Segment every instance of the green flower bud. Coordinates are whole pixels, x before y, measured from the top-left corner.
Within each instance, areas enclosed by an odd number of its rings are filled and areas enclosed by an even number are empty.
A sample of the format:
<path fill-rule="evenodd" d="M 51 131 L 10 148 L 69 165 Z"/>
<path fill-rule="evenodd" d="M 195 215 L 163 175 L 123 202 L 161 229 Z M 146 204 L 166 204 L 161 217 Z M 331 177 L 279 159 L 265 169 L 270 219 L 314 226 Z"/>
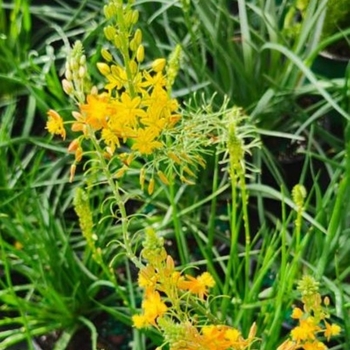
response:
<path fill-rule="evenodd" d="M 152 70 L 157 73 L 162 71 L 164 68 L 166 64 L 166 60 L 164 58 L 161 58 L 154 60 L 152 64 Z"/>
<path fill-rule="evenodd" d="M 130 69 L 130 70 L 133 75 L 137 73 L 138 69 L 138 66 L 136 62 L 134 61 L 130 61 L 129 65 Z"/>
<path fill-rule="evenodd" d="M 82 55 L 79 60 L 79 64 L 82 66 L 86 64 L 86 56 L 84 55 Z"/>
<path fill-rule="evenodd" d="M 292 190 L 292 197 L 293 201 L 297 206 L 299 209 L 303 208 L 304 203 L 307 193 L 307 192 L 304 186 L 300 184 L 298 184 L 294 186 Z"/>
<path fill-rule="evenodd" d="M 142 40 L 142 31 L 139 29 L 138 28 L 135 32 L 134 37 L 133 41 L 134 40 L 137 47 L 141 44 Z"/>
<path fill-rule="evenodd" d="M 97 65 L 97 67 L 101 74 L 105 76 L 109 74 L 110 74 L 110 68 L 107 64 L 102 62 L 98 62 Z"/>
<path fill-rule="evenodd" d="M 139 18 L 139 11 L 135 10 L 133 12 L 132 10 L 131 23 L 132 25 L 133 23 L 133 25 L 137 23 Z"/>
<path fill-rule="evenodd" d="M 136 53 L 136 58 L 139 63 L 140 63 L 144 60 L 145 56 L 144 51 L 144 47 L 143 45 L 139 45 L 139 46 Z"/>
<path fill-rule="evenodd" d="M 122 41 L 119 35 L 115 34 L 117 35 L 114 35 L 113 42 L 114 46 L 118 49 L 120 49 L 122 45 Z"/>
<path fill-rule="evenodd" d="M 113 56 L 111 54 L 107 49 L 103 48 L 101 50 L 101 54 L 104 59 L 108 62 L 111 62 L 113 60 Z"/>
<path fill-rule="evenodd" d="M 116 30 L 113 26 L 109 25 L 104 28 L 104 34 L 107 40 L 111 41 L 115 39 L 114 38 L 116 34 Z"/>

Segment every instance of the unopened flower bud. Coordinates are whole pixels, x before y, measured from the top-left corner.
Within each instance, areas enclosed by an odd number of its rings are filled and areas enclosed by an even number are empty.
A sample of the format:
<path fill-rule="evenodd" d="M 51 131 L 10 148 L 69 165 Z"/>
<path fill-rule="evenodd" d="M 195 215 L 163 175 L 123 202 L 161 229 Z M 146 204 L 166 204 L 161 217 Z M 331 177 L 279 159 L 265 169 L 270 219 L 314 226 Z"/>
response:
<path fill-rule="evenodd" d="M 113 56 L 111 54 L 107 49 L 103 48 L 101 50 L 101 54 L 104 59 L 108 62 L 111 62 L 113 60 Z"/>
<path fill-rule="evenodd" d="M 129 27 L 133 25 L 132 21 L 133 17 L 133 12 L 132 10 L 128 10 L 124 15 L 124 18 L 126 26 Z"/>
<path fill-rule="evenodd" d="M 135 51 L 137 50 L 137 45 L 135 40 L 133 39 L 131 40 L 130 41 L 129 46 L 130 50 L 134 52 Z"/>
<path fill-rule="evenodd" d="M 165 185 L 169 185 L 169 181 L 165 174 L 161 171 L 158 171 L 157 174 L 159 178 Z"/>
<path fill-rule="evenodd" d="M 79 64 L 78 63 L 74 57 L 73 56 L 70 60 L 70 67 L 73 72 L 77 70 L 79 66 Z"/>
<path fill-rule="evenodd" d="M 129 65 L 131 73 L 134 74 L 136 74 L 138 70 L 138 66 L 136 62 L 134 61 L 130 61 Z"/>
<path fill-rule="evenodd" d="M 139 18 L 139 12 L 137 10 L 133 10 L 135 11 L 132 11 L 131 22 L 131 24 L 136 24 Z"/>
<path fill-rule="evenodd" d="M 152 64 L 152 70 L 155 72 L 161 72 L 164 68 L 166 64 L 166 60 L 164 58 L 161 58 L 154 60 Z"/>
<path fill-rule="evenodd" d="M 136 58 L 139 63 L 143 62 L 145 56 L 144 51 L 144 47 L 143 45 L 139 45 L 139 46 L 136 53 Z"/>
<path fill-rule="evenodd" d="M 84 77 L 86 74 L 86 68 L 84 66 L 80 66 L 78 73 L 79 77 L 80 78 L 84 78 Z"/>
<path fill-rule="evenodd" d="M 80 58 L 79 63 L 82 67 L 83 66 L 86 64 L 86 56 L 83 54 Z"/>
<path fill-rule="evenodd" d="M 116 34 L 116 30 L 113 26 L 109 25 L 104 28 L 104 34 L 107 40 L 111 41 L 115 39 L 114 38 Z"/>
<path fill-rule="evenodd" d="M 76 150 L 75 153 L 75 158 L 76 162 L 80 162 L 83 156 L 83 151 L 82 147 L 79 146 Z"/>
<path fill-rule="evenodd" d="M 74 139 L 69 145 L 68 148 L 68 152 L 75 152 L 79 146 L 79 141 L 78 139 Z"/>
<path fill-rule="evenodd" d="M 121 39 L 119 35 L 114 35 L 113 39 L 113 43 L 114 45 L 117 49 L 121 48 L 122 44 L 122 43 Z"/>
<path fill-rule="evenodd" d="M 65 74 L 65 78 L 69 81 L 73 80 L 72 79 L 72 73 L 70 69 L 66 69 Z"/>
<path fill-rule="evenodd" d="M 300 184 L 298 184 L 294 186 L 292 190 L 292 194 L 293 202 L 297 205 L 298 209 L 302 208 L 304 204 L 304 200 L 305 200 L 307 194 L 306 190 L 304 186 Z"/>
<path fill-rule="evenodd" d="M 151 178 L 150 182 L 149 183 L 148 190 L 148 194 L 151 195 L 152 195 L 153 191 L 154 193 L 155 182 L 154 178 Z"/>
<path fill-rule="evenodd" d="M 109 74 L 110 74 L 110 68 L 107 64 L 102 62 L 98 62 L 97 65 L 97 67 L 101 74 L 105 76 Z"/>
<path fill-rule="evenodd" d="M 182 51 L 181 45 L 177 44 L 173 52 L 171 54 L 168 61 L 167 76 L 168 77 L 167 82 L 167 89 L 169 92 L 171 88 L 174 83 L 180 67 L 180 63 Z"/>
<path fill-rule="evenodd" d="M 73 91 L 73 86 L 72 82 L 67 80 L 68 79 L 63 79 L 62 82 L 62 87 L 64 91 L 67 95 L 70 95 Z"/>
<path fill-rule="evenodd" d="M 141 187 L 142 191 L 144 187 L 145 177 L 145 168 L 142 168 L 140 171 L 139 180 Z"/>
<path fill-rule="evenodd" d="M 135 32 L 134 36 L 134 40 L 137 47 L 138 46 L 141 44 L 142 40 L 142 31 L 139 29 L 138 28 Z"/>
<path fill-rule="evenodd" d="M 71 165 L 70 170 L 70 175 L 69 182 L 72 182 L 74 178 L 76 170 L 76 165 L 75 163 Z"/>
<path fill-rule="evenodd" d="M 107 5 L 105 5 L 103 9 L 106 19 L 109 19 L 117 15 L 117 8 L 113 2 L 111 2 Z"/>

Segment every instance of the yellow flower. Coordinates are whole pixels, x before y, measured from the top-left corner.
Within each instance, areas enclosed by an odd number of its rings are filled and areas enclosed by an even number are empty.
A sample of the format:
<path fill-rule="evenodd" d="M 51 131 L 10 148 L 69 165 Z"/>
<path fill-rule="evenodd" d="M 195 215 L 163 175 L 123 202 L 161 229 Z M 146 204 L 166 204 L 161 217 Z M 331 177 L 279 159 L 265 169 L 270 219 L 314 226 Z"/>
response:
<path fill-rule="evenodd" d="M 138 284 L 141 288 L 145 288 L 146 290 L 150 290 L 155 288 L 158 279 L 158 275 L 153 266 L 149 265 L 148 265 L 139 271 L 138 280 Z"/>
<path fill-rule="evenodd" d="M 109 128 L 107 127 L 108 128 L 103 128 L 101 136 L 105 143 L 107 145 L 110 147 L 111 153 L 114 153 L 116 147 L 120 148 L 120 144 L 119 140 L 118 135 Z"/>
<path fill-rule="evenodd" d="M 54 134 L 60 135 L 64 140 L 66 136 L 66 132 L 64 128 L 63 121 L 62 117 L 55 111 L 51 109 L 47 112 L 48 118 L 48 120 L 46 124 L 46 129 L 47 129 L 49 133 Z"/>
<path fill-rule="evenodd" d="M 138 151 L 142 154 L 147 155 L 152 154 L 152 153 L 155 149 L 159 149 L 163 147 L 163 145 L 161 142 L 154 140 L 157 136 L 157 134 L 152 130 L 148 128 L 143 129 L 140 127 L 137 131 L 135 142 L 132 146 L 132 150 Z"/>
<path fill-rule="evenodd" d="M 325 321 L 326 327 L 324 334 L 327 339 L 328 342 L 332 336 L 336 336 L 336 335 L 340 334 L 341 330 L 341 327 L 336 324 L 330 324 L 326 322 Z"/>
<path fill-rule="evenodd" d="M 299 319 L 303 316 L 303 312 L 300 308 L 296 307 L 293 310 L 291 317 L 294 319 Z"/>
<path fill-rule="evenodd" d="M 127 75 L 125 71 L 122 67 L 114 65 L 111 66 L 110 74 L 107 74 L 106 77 L 109 83 L 105 85 L 105 89 L 110 91 L 114 89 L 114 88 L 121 89 L 127 82 Z M 107 70 L 105 70 L 104 73 L 107 73 Z"/>
<path fill-rule="evenodd" d="M 135 328 L 140 329 L 147 326 L 148 325 L 147 318 L 143 315 L 133 315 L 132 318 L 133 324 Z"/>
<path fill-rule="evenodd" d="M 241 338 L 241 334 L 238 330 L 234 328 L 229 328 L 231 329 L 227 329 L 225 333 L 225 338 L 226 338 L 232 342 L 236 342 Z"/>
<path fill-rule="evenodd" d="M 165 118 L 172 127 L 175 119 L 177 121 L 179 118 L 178 114 L 174 120 L 174 115 L 171 114 L 176 111 L 179 107 L 178 103 L 176 99 L 170 99 L 168 94 L 166 90 L 161 87 L 157 85 L 153 90 L 151 94 L 147 99 L 145 98 L 143 102 L 147 107 L 147 113 L 153 115 L 153 119 L 158 119 Z"/>
<path fill-rule="evenodd" d="M 143 74 L 144 78 L 144 82 L 143 80 L 142 85 L 144 87 L 149 87 L 149 86 L 153 87 L 158 86 L 158 87 L 162 87 L 166 85 L 166 80 L 162 72 L 159 72 L 155 74 L 150 74 L 146 71 L 145 70 Z"/>
<path fill-rule="evenodd" d="M 324 344 L 324 343 L 317 341 L 313 342 L 309 342 L 302 345 L 302 349 L 307 350 L 326 350 L 327 348 Z"/>
<path fill-rule="evenodd" d="M 291 333 L 293 340 L 297 341 L 301 341 L 314 340 L 315 338 L 315 333 L 320 330 L 320 327 L 316 325 L 312 317 L 308 317 L 308 318 L 304 320 L 300 320 L 300 325 L 294 328 L 291 332 Z"/>
<path fill-rule="evenodd" d="M 155 325 L 155 322 L 157 318 L 162 316 L 167 311 L 167 307 L 163 301 L 161 299 L 160 294 L 156 291 L 151 291 L 147 293 L 146 292 L 146 297 L 142 304 L 142 307 L 144 311 L 144 315 L 149 325 Z"/>
<path fill-rule="evenodd" d="M 132 98 L 131 99 L 130 95 L 124 92 L 121 96 L 120 101 L 116 101 L 114 105 L 117 109 L 117 113 L 116 118 L 124 120 L 126 123 L 132 127 L 137 127 L 138 123 L 137 117 L 142 117 L 146 116 L 146 112 L 139 107 L 141 100 L 139 96 Z"/>
<path fill-rule="evenodd" d="M 204 272 L 203 274 L 197 277 L 196 278 L 188 275 L 186 276 L 187 280 L 179 282 L 179 284 L 178 285 L 180 289 L 188 290 L 189 291 L 193 294 L 197 294 L 202 300 L 207 293 L 208 293 L 207 289 L 214 286 L 215 282 L 213 278 L 210 274 L 209 272 Z"/>

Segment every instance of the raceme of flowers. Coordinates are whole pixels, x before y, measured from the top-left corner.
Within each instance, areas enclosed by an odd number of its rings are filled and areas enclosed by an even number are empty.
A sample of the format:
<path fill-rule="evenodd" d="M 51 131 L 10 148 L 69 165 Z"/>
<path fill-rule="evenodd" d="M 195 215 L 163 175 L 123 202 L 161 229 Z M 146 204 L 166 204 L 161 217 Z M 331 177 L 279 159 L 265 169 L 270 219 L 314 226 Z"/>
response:
<path fill-rule="evenodd" d="M 137 78 L 140 82 L 136 85 L 138 94 L 133 97 L 126 90 L 114 97 L 111 92 L 93 93 L 87 95 L 85 103 L 79 103 L 80 112 L 72 112 L 75 120 L 72 124 L 72 131 L 81 133 L 83 137 L 79 136 L 69 144 L 68 150 L 75 153 L 76 162 L 80 161 L 83 155 L 82 142 L 84 138 L 89 138 L 91 133 L 100 132 L 99 140 L 104 141 L 106 157 L 112 157 L 118 149 L 130 139 L 133 155 L 129 155 L 129 159 L 138 156 L 146 156 L 164 147 L 164 140 L 161 135 L 165 130 L 173 127 L 181 117 L 177 114 L 178 104 L 176 100 L 170 98 L 165 88 L 166 80 L 162 72 L 165 65 L 165 60 L 156 60 L 151 70 L 138 73 Z M 66 134 L 63 124 L 63 120 L 57 112 L 50 110 L 48 116 L 47 128 L 50 133 L 59 135 L 65 138 Z M 106 65 L 101 70 L 105 72 L 108 70 L 107 79 L 113 81 L 113 88 L 118 87 L 122 90 L 123 78 L 122 68 L 113 65 L 109 71 Z M 110 82 L 107 86 L 111 90 Z"/>
<path fill-rule="evenodd" d="M 190 182 L 185 175 L 192 177 L 194 173 L 189 166 L 205 165 L 204 161 L 195 151 L 191 152 L 191 144 L 198 149 L 197 141 L 181 140 L 181 146 L 176 149 L 174 141 L 179 133 L 171 131 L 181 119 L 178 101 L 171 97 L 171 89 L 178 71 L 181 51 L 178 45 L 168 59 L 168 65 L 164 58 L 159 58 L 148 64 L 143 63 L 145 56 L 141 29 L 133 30 L 138 18 L 138 11 L 132 7 L 132 0 L 125 4 L 120 0 L 112 0 L 103 8 L 108 24 L 104 29 L 105 37 L 109 43 L 115 47 L 116 52 L 113 56 L 109 49 L 103 48 L 100 53 L 106 62 L 97 62 L 97 68 L 104 78 L 103 88 L 99 89 L 92 85 L 86 58 L 81 41 L 77 41 L 69 54 L 66 64 L 65 77 L 62 82 L 63 89 L 74 101 L 79 110 L 71 112 L 75 120 L 65 122 L 57 112 L 52 110 L 48 112 L 47 130 L 51 133 L 66 138 L 65 124 L 70 122 L 72 131 L 80 134 L 70 143 L 68 150 L 76 155 L 71 171 L 71 180 L 74 176 L 76 163 L 80 162 L 85 152 L 83 140 L 95 140 L 94 148 L 101 152 L 107 160 L 118 158 L 121 166 L 114 176 L 122 177 L 134 159 L 140 157 L 154 160 L 152 166 L 144 167 L 140 173 L 140 183 L 143 188 L 146 170 L 151 169 L 151 179 L 147 190 L 152 193 L 154 186 L 154 173 L 165 184 L 169 184 L 169 177 L 164 173 L 169 172 L 169 163 L 176 164 L 173 168 L 184 182 Z M 161 162 L 168 164 L 163 172 L 160 167 Z"/>
<path fill-rule="evenodd" d="M 289 339 L 286 340 L 277 350 L 295 350 L 299 349 L 310 350 L 324 350 L 328 348 L 320 338 L 323 337 L 328 342 L 332 336 L 338 335 L 341 331 L 340 325 L 327 321 L 329 314 L 326 308 L 329 304 L 329 300 L 326 296 L 323 301 L 318 291 L 318 287 L 319 283 L 315 281 L 313 277 L 305 275 L 301 280 L 298 287 L 302 295 L 303 309 L 297 307 L 293 307 L 292 318 L 298 321 L 298 325 L 291 330 Z"/>
<path fill-rule="evenodd" d="M 216 284 L 209 272 L 204 272 L 196 277 L 176 271 L 172 257 L 168 255 L 164 247 L 163 239 L 158 237 L 152 228 L 146 231 L 146 238 L 141 255 L 147 263 L 139 272 L 138 284 L 144 291 L 144 298 L 142 302 L 142 313 L 133 316 L 133 325 L 138 329 L 150 327 L 154 327 L 162 332 L 164 339 L 164 345 L 168 344 L 170 350 L 184 349 L 189 350 L 207 350 L 246 349 L 255 339 L 255 325 L 252 326 L 249 336 L 246 340 L 238 329 L 222 324 L 213 316 L 209 317 L 209 307 L 207 303 L 210 288 Z M 212 323 L 198 324 L 198 312 L 205 313 Z"/>

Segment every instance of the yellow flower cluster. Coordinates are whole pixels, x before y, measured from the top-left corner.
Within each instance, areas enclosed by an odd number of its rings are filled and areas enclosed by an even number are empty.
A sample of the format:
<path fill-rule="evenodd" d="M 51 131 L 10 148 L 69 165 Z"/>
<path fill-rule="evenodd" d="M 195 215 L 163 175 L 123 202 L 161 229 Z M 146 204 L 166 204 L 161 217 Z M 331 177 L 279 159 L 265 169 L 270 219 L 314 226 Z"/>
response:
<path fill-rule="evenodd" d="M 96 86 L 92 87 L 82 43 L 76 42 L 67 60 L 65 77 L 62 82 L 63 90 L 77 103 L 78 111 L 73 111 L 72 131 L 80 133 L 69 145 L 68 151 L 75 154 L 75 161 L 71 170 L 71 180 L 74 175 L 76 163 L 80 161 L 84 154 L 83 140 L 95 140 L 95 145 L 106 159 L 117 158 L 119 169 L 114 173 L 117 178 L 122 177 L 128 169 L 132 161 L 138 157 L 152 161 L 152 165 L 144 165 L 140 175 L 140 185 L 144 186 L 146 170 L 151 170 L 148 192 L 152 194 L 154 187 L 154 175 L 156 174 L 162 183 L 169 184 L 169 169 L 174 169 L 183 182 L 191 183 L 184 174 L 191 176 L 195 175 L 188 165 L 206 165 L 198 154 L 190 154 L 188 142 L 176 132 L 170 133 L 182 118 L 178 111 L 179 107 L 177 100 L 171 97 L 171 89 L 178 71 L 181 50 L 178 45 L 169 59 L 168 65 L 164 58 L 155 59 L 151 64 L 144 64 L 145 53 L 142 43 L 142 30 L 133 28 L 138 19 L 138 12 L 132 5 L 132 1 L 112 0 L 103 8 L 108 23 L 104 29 L 105 39 L 118 50 L 113 55 L 108 48 L 103 48 L 100 53 L 106 62 L 97 62 L 97 67 L 105 80 L 103 89 L 99 91 Z M 62 119 L 57 112 L 50 110 L 47 128 L 50 133 L 61 135 L 64 139 L 66 135 Z M 176 151 L 173 141 L 177 137 L 181 138 L 181 147 Z M 167 164 L 164 172 L 160 169 L 162 162 Z"/>
<path fill-rule="evenodd" d="M 292 318 L 298 320 L 298 325 L 291 331 L 290 338 L 285 341 L 277 350 L 294 350 L 298 349 L 311 350 L 324 350 L 328 347 L 318 338 L 323 335 L 327 342 L 331 337 L 340 334 L 341 328 L 336 324 L 332 324 L 326 321 L 330 317 L 325 308 L 329 303 L 329 299 L 325 298 L 322 304 L 322 298 L 318 291 L 318 283 L 310 276 L 304 276 L 299 284 L 299 289 L 302 294 L 303 309 L 296 307 L 293 309 Z"/>
<path fill-rule="evenodd" d="M 101 131 L 101 138 L 107 146 L 106 150 L 111 157 L 122 144 L 128 140 L 132 140 L 131 149 L 139 155 L 149 155 L 164 146 L 160 136 L 164 130 L 173 126 L 181 118 L 176 112 L 178 105 L 176 100 L 170 98 L 165 88 L 166 80 L 162 72 L 166 61 L 162 59 L 163 65 L 158 64 L 152 70 L 139 72 L 132 78 L 136 80 L 133 84 L 135 93 L 133 95 L 127 88 L 124 69 L 113 64 L 110 69 L 105 63 L 98 66 L 109 82 L 106 86 L 108 93 L 94 94 L 87 95 L 86 103 L 80 105 L 80 112 L 75 114 L 76 122 L 72 125 L 72 130 L 86 132 L 90 127 L 94 131 Z"/>
<path fill-rule="evenodd" d="M 167 254 L 164 248 L 162 239 L 158 238 L 153 230 L 149 228 L 141 255 L 148 262 L 139 272 L 138 285 L 145 290 L 141 313 L 132 317 L 135 328 L 140 328 L 152 326 L 160 330 L 164 336 L 165 342 L 171 350 L 190 349 L 207 350 L 245 349 L 254 341 L 255 329 L 253 325 L 248 339 L 244 339 L 239 330 L 219 323 L 212 315 L 215 324 L 198 325 L 198 309 L 208 317 L 210 312 L 205 302 L 210 288 L 215 285 L 214 279 L 207 271 L 196 277 L 185 275 L 176 270 L 172 257 Z"/>

